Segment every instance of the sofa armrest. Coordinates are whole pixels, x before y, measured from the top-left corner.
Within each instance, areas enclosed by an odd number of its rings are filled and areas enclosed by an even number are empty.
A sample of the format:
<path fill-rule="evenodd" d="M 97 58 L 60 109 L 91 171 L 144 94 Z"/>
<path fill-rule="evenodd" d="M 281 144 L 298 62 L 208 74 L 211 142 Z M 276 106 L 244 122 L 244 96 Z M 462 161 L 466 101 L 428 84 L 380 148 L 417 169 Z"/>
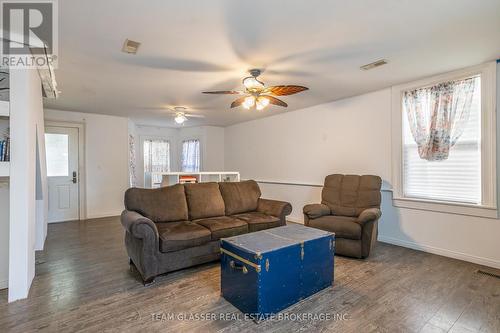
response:
<path fill-rule="evenodd" d="M 303 212 L 308 218 L 312 218 L 312 219 L 321 217 L 322 216 L 331 215 L 331 211 L 330 209 L 327 205 L 321 204 L 308 204 L 303 207 Z"/>
<path fill-rule="evenodd" d="M 290 203 L 282 201 L 266 199 L 259 198 L 258 203 L 257 211 L 263 213 L 277 217 L 278 217 L 284 221 L 281 222 L 285 223 L 285 217 L 291 213 L 292 207 Z"/>
<path fill-rule="evenodd" d="M 125 237 L 125 244 L 129 258 L 130 258 L 140 273 L 144 281 L 149 280 L 157 275 L 159 271 L 159 262 L 158 258 L 159 248 L 159 235 L 157 227 L 153 221 L 136 212 L 126 210 L 121 213 L 121 223 L 126 230 Z"/>
<path fill-rule="evenodd" d="M 159 237 L 158 231 L 156 225 L 149 219 L 136 212 L 132 211 L 124 210 L 121 215 L 121 222 L 124 228 L 132 235 L 137 238 L 144 239 L 154 239 L 157 241 Z"/>
<path fill-rule="evenodd" d="M 363 224 L 364 224 L 370 221 L 374 221 L 380 218 L 382 214 L 381 215 L 381 210 L 377 208 L 370 208 L 363 211 L 362 211 L 357 220 L 358 223 Z"/>

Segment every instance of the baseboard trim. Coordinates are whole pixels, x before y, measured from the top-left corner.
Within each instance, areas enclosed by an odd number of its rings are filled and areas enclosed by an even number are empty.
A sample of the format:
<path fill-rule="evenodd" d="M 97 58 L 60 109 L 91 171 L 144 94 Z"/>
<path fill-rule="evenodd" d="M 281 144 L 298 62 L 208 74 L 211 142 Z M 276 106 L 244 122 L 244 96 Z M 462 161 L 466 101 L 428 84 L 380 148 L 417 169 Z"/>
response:
<path fill-rule="evenodd" d="M 475 256 L 464 253 L 441 248 L 436 247 L 432 246 L 424 245 L 413 242 L 402 240 L 396 238 L 378 235 L 378 241 L 391 244 L 413 249 L 452 258 L 474 263 L 486 266 L 495 268 L 500 269 L 500 261 L 482 257 Z"/>
<path fill-rule="evenodd" d="M 302 224 L 304 224 L 303 219 L 304 218 L 300 217 L 288 216 L 287 218 L 286 216 L 286 220 L 292 222 Z"/>
<path fill-rule="evenodd" d="M 8 287 L 8 281 L 7 279 L 5 280 L 0 280 L 0 290 L 5 289 L 9 288 Z"/>
<path fill-rule="evenodd" d="M 92 219 L 96 219 L 109 217 L 113 217 L 120 216 L 122 212 L 121 210 L 120 212 L 108 213 L 103 214 L 89 215 L 86 218 L 86 220 Z"/>

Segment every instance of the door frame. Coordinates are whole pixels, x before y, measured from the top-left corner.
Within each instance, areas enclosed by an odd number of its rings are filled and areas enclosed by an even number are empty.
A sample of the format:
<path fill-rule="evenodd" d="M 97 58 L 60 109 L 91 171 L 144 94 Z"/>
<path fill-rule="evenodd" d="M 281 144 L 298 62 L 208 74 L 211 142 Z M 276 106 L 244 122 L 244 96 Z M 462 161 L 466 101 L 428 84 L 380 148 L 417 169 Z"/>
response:
<path fill-rule="evenodd" d="M 53 127 L 78 128 L 78 157 L 79 179 L 79 205 L 78 214 L 79 220 L 83 220 L 87 219 L 86 210 L 86 179 L 85 156 L 86 158 L 85 149 L 85 124 L 77 122 L 50 121 L 49 121 L 45 121 L 44 128 L 44 132 L 46 127 Z"/>

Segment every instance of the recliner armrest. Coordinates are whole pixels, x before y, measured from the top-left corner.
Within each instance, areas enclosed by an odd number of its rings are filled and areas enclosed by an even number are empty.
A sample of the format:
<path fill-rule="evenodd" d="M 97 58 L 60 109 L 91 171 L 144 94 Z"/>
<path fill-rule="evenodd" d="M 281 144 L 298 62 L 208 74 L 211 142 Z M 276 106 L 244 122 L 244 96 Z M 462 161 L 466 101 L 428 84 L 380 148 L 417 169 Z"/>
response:
<path fill-rule="evenodd" d="M 124 210 L 121 215 L 121 222 L 124 228 L 131 234 L 135 237 L 141 239 L 150 238 L 152 235 L 154 239 L 158 239 L 159 237 L 158 231 L 156 226 L 153 221 L 147 218 L 136 212 L 132 211 Z"/>
<path fill-rule="evenodd" d="M 322 216 L 331 215 L 331 211 L 329 207 L 327 205 L 321 204 L 308 204 L 303 207 L 303 213 L 309 218 L 313 219 L 318 218 Z"/>
<path fill-rule="evenodd" d="M 258 203 L 257 211 L 265 214 L 270 215 L 277 217 L 283 218 L 291 213 L 292 207 L 290 203 L 282 201 L 266 199 L 259 198 Z"/>
<path fill-rule="evenodd" d="M 376 208 L 370 208 L 363 211 L 362 211 L 357 220 L 358 223 L 363 224 L 367 222 L 376 220 L 380 218 L 382 214 L 380 209 Z"/>

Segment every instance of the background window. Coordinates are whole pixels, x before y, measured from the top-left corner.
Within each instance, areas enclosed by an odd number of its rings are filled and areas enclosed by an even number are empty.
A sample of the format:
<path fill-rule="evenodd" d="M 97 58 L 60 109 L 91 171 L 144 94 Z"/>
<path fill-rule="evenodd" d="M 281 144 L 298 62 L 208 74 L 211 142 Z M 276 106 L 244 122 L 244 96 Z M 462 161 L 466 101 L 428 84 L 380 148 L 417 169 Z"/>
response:
<path fill-rule="evenodd" d="M 415 98 L 415 95 L 410 96 L 404 91 L 403 98 L 403 190 L 404 197 L 428 199 L 463 203 L 481 204 L 481 78 L 477 76 L 466 79 L 472 82 L 473 89 L 469 97 L 464 97 L 468 93 L 459 90 L 463 88 L 458 86 L 463 80 L 441 84 L 421 89 L 425 91 L 418 96 L 418 105 L 413 105 L 406 103 L 405 98 Z M 438 154 L 436 158 L 426 156 L 425 147 L 417 145 L 419 126 L 414 126 L 420 116 L 420 125 L 427 124 L 425 130 L 428 136 L 427 140 L 443 140 L 443 135 L 428 130 L 428 126 L 437 128 L 436 132 L 440 131 L 445 127 L 458 127 L 460 132 L 456 135 L 452 133 L 444 136 L 445 140 L 454 141 L 454 136 L 458 138 L 443 158 Z M 436 120 L 433 116 L 438 108 L 441 108 L 443 103 L 449 103 L 444 115 Z M 438 89 L 451 89 L 453 92 L 445 92 L 445 98 L 441 96 L 438 102 L 432 101 Z M 408 116 L 408 108 L 418 109 L 417 116 Z M 464 113 L 459 108 L 467 108 Z M 410 121 L 414 122 L 412 127 Z"/>
<path fill-rule="evenodd" d="M 47 177 L 69 176 L 69 136 L 65 134 L 46 133 L 45 136 L 46 153 L 47 173 Z"/>
<path fill-rule="evenodd" d="M 181 172 L 200 172 L 200 144 L 199 140 L 186 140 L 182 143 Z"/>
<path fill-rule="evenodd" d="M 170 149 L 168 141 L 160 139 L 148 139 L 144 141 L 144 172 L 170 172 L 170 155 L 169 151 Z M 153 184 L 157 184 L 161 183 L 162 179 L 161 175 L 153 175 L 152 180 Z"/>

